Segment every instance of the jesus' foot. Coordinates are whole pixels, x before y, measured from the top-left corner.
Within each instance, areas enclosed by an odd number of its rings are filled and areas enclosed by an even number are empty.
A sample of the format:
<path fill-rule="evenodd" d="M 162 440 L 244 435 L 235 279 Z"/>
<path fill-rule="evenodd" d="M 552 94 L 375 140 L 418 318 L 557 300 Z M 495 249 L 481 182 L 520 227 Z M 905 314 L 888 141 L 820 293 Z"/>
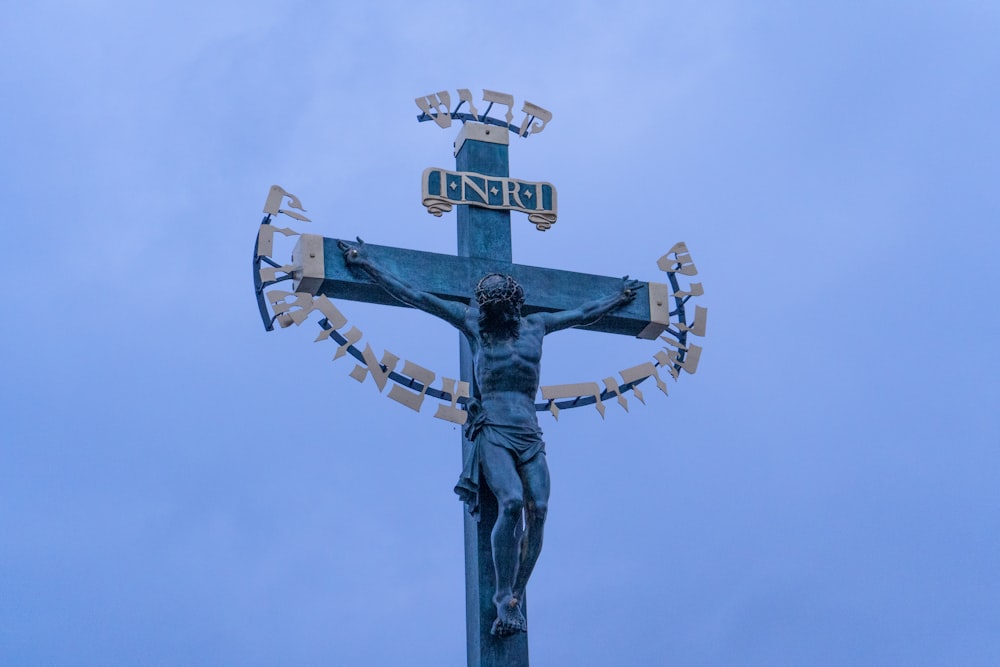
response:
<path fill-rule="evenodd" d="M 491 634 L 503 637 L 526 631 L 526 620 L 520 608 L 520 602 L 518 598 L 512 596 L 508 596 L 496 603 L 497 613 L 497 618 L 494 623 L 491 630 Z"/>

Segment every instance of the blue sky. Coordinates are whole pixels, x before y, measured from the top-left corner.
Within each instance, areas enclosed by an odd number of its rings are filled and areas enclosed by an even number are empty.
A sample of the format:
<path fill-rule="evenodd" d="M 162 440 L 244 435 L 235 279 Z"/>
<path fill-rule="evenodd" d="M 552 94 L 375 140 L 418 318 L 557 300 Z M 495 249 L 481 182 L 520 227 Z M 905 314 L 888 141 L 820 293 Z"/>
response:
<path fill-rule="evenodd" d="M 988 298 L 998 244 L 1000 153 L 1000 8 L 990 2 L 748 3 L 726 2 L 503 4 L 207 2 L 131 3 L 112 1 L 81 4 L 37 2 L 9 8 L 3 26 L 3 183 L 10 282 L 0 360 L 4 428 L 0 452 L 0 663 L 14 665 L 454 665 L 465 660 L 461 507 L 451 490 L 461 466 L 457 431 L 425 410 L 416 415 L 348 377 L 352 365 L 313 341 L 315 324 L 265 334 L 252 295 L 250 252 L 268 187 L 275 182 L 300 196 L 313 222 L 290 225 L 301 231 L 440 252 L 454 252 L 454 214 L 434 219 L 419 204 L 420 173 L 426 166 L 451 167 L 452 131 L 416 122 L 413 97 L 441 90 L 500 90 L 550 109 L 555 117 L 542 135 L 511 142 L 511 175 L 556 184 L 561 218 L 545 235 L 514 215 L 514 259 L 520 263 L 661 281 L 654 262 L 677 241 L 686 241 L 700 270 L 710 321 L 699 371 L 626 412 L 609 403 L 606 420 L 589 408 L 542 417 L 554 484 L 545 547 L 532 581 L 529 642 L 534 665 L 984 665 L 1000 663 L 1000 430 L 996 383 L 1000 321 Z M 346 302 L 340 308 L 375 346 L 454 377 L 458 334 L 420 313 Z M 575 331 L 553 335 L 544 351 L 543 384 L 598 380 L 651 355 L 649 343 Z"/>

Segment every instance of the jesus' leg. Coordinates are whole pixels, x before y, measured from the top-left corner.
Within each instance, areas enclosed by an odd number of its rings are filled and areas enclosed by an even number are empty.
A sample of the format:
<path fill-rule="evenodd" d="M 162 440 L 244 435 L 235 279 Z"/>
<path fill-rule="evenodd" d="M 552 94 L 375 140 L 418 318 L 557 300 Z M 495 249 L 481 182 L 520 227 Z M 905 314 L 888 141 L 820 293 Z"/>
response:
<path fill-rule="evenodd" d="M 541 550 L 543 538 L 543 529 L 547 514 L 547 505 L 550 489 L 550 481 L 545 452 L 539 452 L 532 460 L 522 465 L 519 470 L 524 490 L 525 504 L 525 533 L 521 547 L 520 561 L 512 591 L 514 598 L 519 601 L 523 598 L 525 589 Z"/>
<path fill-rule="evenodd" d="M 496 580 L 496 588 L 494 599 L 497 611 L 497 619 L 493 626 L 492 633 L 507 636 L 524 630 L 526 623 L 517 600 L 513 595 L 512 591 L 521 555 L 523 495 L 522 483 L 511 453 L 502 447 L 487 444 L 480 449 L 480 458 L 486 483 L 497 499 L 498 515 L 491 534 L 491 538 Z"/>

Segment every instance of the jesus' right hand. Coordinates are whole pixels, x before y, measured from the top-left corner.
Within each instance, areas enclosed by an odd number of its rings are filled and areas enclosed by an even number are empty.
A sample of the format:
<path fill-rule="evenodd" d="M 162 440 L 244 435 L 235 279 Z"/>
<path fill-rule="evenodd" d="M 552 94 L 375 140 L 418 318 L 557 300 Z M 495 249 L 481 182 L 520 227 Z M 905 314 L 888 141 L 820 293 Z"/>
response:
<path fill-rule="evenodd" d="M 370 259 L 366 250 L 362 239 L 358 237 L 358 244 L 352 244 L 338 239 L 338 247 L 342 250 L 346 265 L 359 268 L 366 269 L 372 266 Z"/>

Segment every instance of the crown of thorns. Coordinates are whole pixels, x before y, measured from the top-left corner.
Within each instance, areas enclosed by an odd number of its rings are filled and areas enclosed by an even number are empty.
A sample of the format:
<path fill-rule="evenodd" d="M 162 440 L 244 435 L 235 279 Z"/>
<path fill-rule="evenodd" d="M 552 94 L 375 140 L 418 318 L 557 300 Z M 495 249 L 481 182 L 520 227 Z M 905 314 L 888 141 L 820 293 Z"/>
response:
<path fill-rule="evenodd" d="M 481 278 L 476 287 L 474 293 L 477 302 L 481 305 L 504 303 L 508 303 L 520 305 L 524 303 L 524 292 L 522 288 L 511 276 L 498 273 L 490 273 Z"/>

